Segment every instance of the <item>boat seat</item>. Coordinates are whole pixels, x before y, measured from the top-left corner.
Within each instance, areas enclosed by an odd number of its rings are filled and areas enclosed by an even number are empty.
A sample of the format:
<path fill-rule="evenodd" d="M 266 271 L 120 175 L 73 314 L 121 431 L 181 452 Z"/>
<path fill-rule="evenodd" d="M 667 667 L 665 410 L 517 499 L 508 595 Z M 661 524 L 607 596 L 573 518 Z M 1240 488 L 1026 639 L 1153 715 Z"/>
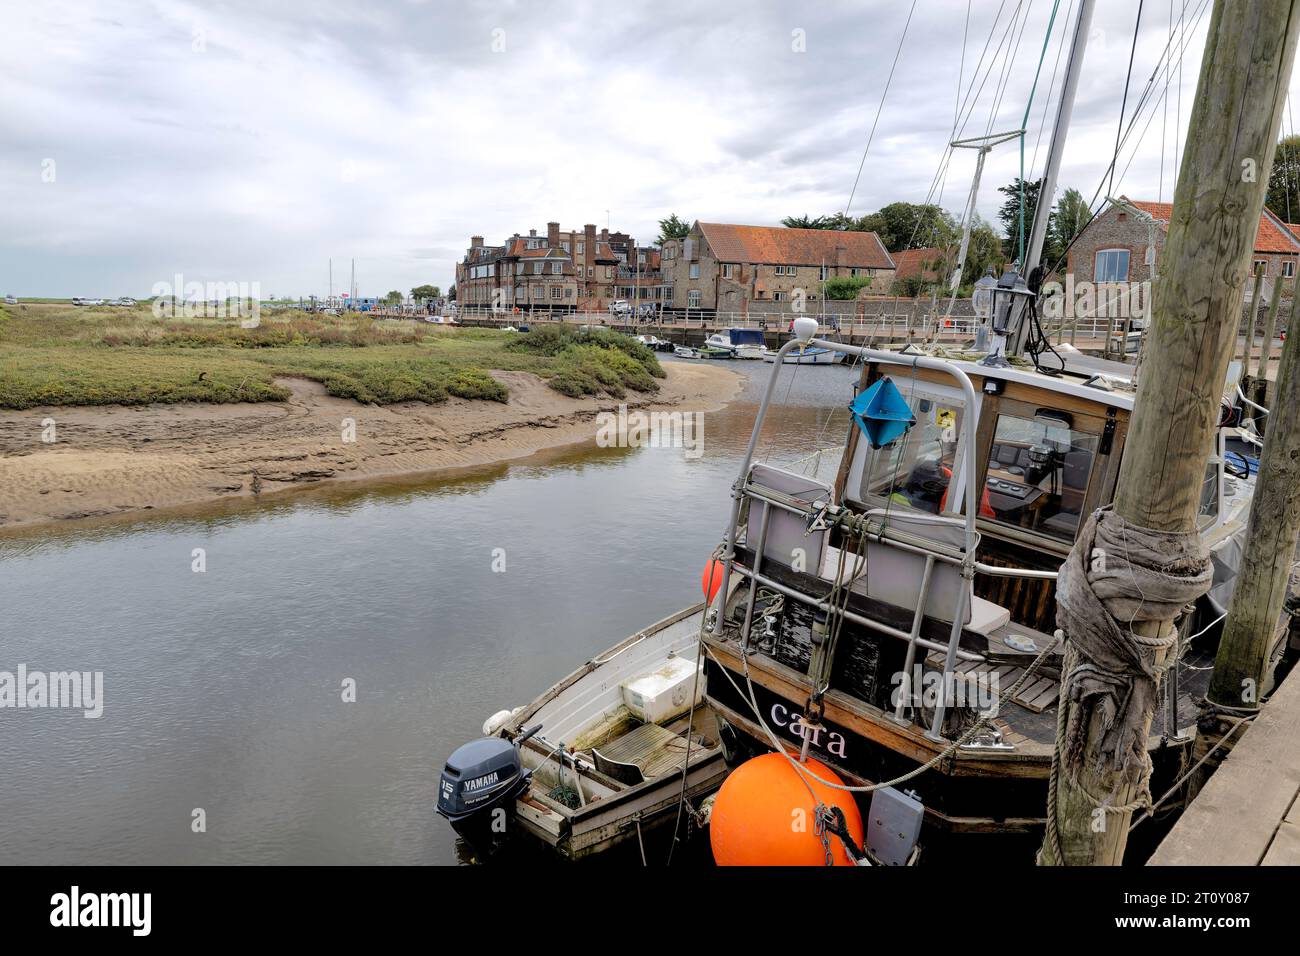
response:
<path fill-rule="evenodd" d="M 796 551 L 802 551 L 805 558 L 804 567 L 818 569 L 821 565 L 826 537 L 825 530 L 807 534 L 807 523 L 801 516 L 773 506 L 769 515 L 767 533 L 762 552 L 764 561 L 774 561 L 791 568 Z M 810 506 L 816 500 L 832 501 L 834 491 L 830 485 L 812 478 L 769 465 L 759 463 L 752 466 L 748 478 L 750 484 L 803 502 Z M 749 532 L 753 542 L 757 542 L 762 504 L 754 501 L 751 505 Z"/>
<path fill-rule="evenodd" d="M 680 771 L 686 758 L 687 742 L 685 738 L 657 724 L 646 723 L 609 743 L 600 751 L 592 750 L 597 769 L 616 780 L 633 785 L 640 782 Z M 635 780 L 632 770 L 641 776 Z"/>
<path fill-rule="evenodd" d="M 987 637 L 998 629 L 1010 623 L 1011 617 L 1008 609 L 972 594 L 970 612 L 970 619 L 965 628 L 974 633 Z"/>
<path fill-rule="evenodd" d="M 599 749 L 591 748 L 595 765 L 597 771 L 618 782 L 630 786 L 634 786 L 644 782 L 645 778 L 640 768 L 636 764 L 613 760 L 606 756 Z"/>

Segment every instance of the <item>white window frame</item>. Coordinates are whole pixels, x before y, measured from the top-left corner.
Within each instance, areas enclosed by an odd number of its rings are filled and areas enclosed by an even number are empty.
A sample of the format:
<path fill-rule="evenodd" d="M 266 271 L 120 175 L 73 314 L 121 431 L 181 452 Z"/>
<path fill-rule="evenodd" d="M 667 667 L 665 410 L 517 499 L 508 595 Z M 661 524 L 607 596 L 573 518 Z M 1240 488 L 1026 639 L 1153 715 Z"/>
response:
<path fill-rule="evenodd" d="M 1098 248 L 1094 254 L 1094 281 L 1100 283 L 1128 282 L 1131 265 L 1131 250 L 1125 247 Z M 1122 276 L 1115 277 L 1109 276 L 1102 278 L 1102 257 L 1110 253 L 1118 254 L 1123 252 L 1124 258 L 1124 267 Z"/>

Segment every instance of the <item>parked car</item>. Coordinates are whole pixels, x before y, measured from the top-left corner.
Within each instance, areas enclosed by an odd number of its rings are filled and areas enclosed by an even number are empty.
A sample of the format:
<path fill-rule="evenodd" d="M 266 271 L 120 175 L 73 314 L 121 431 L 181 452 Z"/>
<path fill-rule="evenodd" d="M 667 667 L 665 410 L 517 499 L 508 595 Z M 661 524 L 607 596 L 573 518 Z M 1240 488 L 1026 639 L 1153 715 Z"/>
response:
<path fill-rule="evenodd" d="M 617 299 L 610 306 L 610 313 L 613 315 L 630 315 L 632 312 L 632 308 L 629 302 L 623 299 Z"/>
<path fill-rule="evenodd" d="M 18 304 L 18 300 L 15 296 L 9 295 L 4 296 L 4 303 L 8 305 L 14 305 Z"/>
<path fill-rule="evenodd" d="M 83 297 L 73 297 L 72 302 L 73 306 L 85 306 L 89 304 L 89 300 Z"/>
<path fill-rule="evenodd" d="M 122 296 L 115 300 L 113 300 L 111 304 L 119 306 L 132 307 L 136 306 L 136 301 L 131 297 Z"/>

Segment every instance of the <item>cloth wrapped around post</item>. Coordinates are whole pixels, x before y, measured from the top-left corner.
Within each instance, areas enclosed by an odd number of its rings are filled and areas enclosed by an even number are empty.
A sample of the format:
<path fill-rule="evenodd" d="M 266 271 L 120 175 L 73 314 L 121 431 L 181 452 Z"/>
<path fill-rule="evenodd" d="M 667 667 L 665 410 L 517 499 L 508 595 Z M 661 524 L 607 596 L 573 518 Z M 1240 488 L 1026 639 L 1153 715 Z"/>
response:
<path fill-rule="evenodd" d="M 1064 679 L 1062 699 L 1079 705 L 1072 713 L 1060 746 L 1062 764 L 1072 770 L 1081 766 L 1088 725 L 1093 712 L 1100 708 L 1103 736 L 1096 757 L 1100 766 L 1107 762 L 1131 784 L 1143 784 L 1147 766 L 1144 716 L 1156 706 L 1157 675 L 1152 665 L 1154 647 L 1176 640 L 1139 638 L 1130 627 L 1139 621 L 1171 620 L 1212 586 L 1213 564 L 1198 532 L 1163 532 L 1133 526 L 1107 506 L 1090 515 L 1059 574 L 1057 592 L 1057 623 L 1080 661 Z"/>

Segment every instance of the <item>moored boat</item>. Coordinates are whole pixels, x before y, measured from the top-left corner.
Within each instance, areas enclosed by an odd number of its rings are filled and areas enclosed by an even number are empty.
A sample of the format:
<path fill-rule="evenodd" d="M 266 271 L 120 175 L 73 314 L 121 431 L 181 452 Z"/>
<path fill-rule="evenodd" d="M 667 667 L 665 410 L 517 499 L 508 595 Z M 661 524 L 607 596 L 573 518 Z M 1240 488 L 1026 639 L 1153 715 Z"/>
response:
<path fill-rule="evenodd" d="M 485 738 L 465 745 L 449 758 L 440 783 L 439 810 L 480 856 L 491 852 L 504 834 L 523 835 L 540 841 L 567 859 L 579 859 L 643 837 L 646 831 L 676 818 L 686 766 L 685 798 L 693 803 L 720 786 L 726 770 L 717 723 L 704 701 L 698 657 L 702 604 L 669 616 L 593 658 L 525 706 L 493 715 L 484 725 Z M 464 798 L 493 787 L 504 788 L 505 798 L 485 802 L 481 813 Z M 509 790 L 519 778 L 527 782 L 516 791 Z M 497 810 L 498 831 L 489 826 Z M 468 774 L 461 763 L 473 765 Z"/>

